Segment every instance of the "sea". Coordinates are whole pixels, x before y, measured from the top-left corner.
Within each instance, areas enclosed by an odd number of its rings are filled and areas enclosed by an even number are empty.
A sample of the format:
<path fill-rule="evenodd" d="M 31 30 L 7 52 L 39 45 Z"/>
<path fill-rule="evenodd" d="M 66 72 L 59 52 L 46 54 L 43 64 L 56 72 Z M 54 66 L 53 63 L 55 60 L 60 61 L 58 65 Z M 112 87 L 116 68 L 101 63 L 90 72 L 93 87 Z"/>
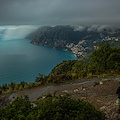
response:
<path fill-rule="evenodd" d="M 11 82 L 15 82 L 19 83 L 22 81 L 24 81 L 28 83 L 30 82 L 34 82 L 36 77 L 38 76 L 38 73 L 45 74 L 43 75 L 48 75 L 55 66 L 63 61 L 68 60 L 72 60 L 76 59 L 74 55 L 71 53 L 61 50 L 57 50 L 53 48 L 36 45 L 31 44 L 30 42 L 31 40 L 26 39 L 22 38 L 18 39 L 18 38 L 11 39 L 7 39 L 7 41 L 4 37 L 4 39 L 0 38 L 0 85 L 6 84 L 10 84 Z M 7 37 L 9 37 L 8 35 Z"/>

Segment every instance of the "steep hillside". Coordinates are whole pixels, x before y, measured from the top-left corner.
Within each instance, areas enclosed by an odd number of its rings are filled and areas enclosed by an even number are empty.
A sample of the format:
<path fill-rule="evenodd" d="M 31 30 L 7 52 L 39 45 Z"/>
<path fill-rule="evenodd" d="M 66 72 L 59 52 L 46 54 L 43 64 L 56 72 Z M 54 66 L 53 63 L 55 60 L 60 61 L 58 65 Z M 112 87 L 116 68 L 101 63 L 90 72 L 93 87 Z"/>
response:
<path fill-rule="evenodd" d="M 111 43 L 112 46 L 115 46 L 120 47 L 120 41 L 119 43 L 120 37 L 119 39 L 120 31 L 118 30 L 108 30 L 104 29 L 100 31 L 92 29 L 92 30 L 87 26 L 82 30 L 76 30 L 74 27 L 70 26 L 57 26 L 53 27 L 47 26 L 46 27 L 42 27 L 37 30 L 34 32 L 30 34 L 25 38 L 33 40 L 30 43 L 44 46 L 48 46 L 53 47 L 57 49 L 62 49 L 73 53 L 79 58 L 80 58 L 90 53 L 96 49 L 98 44 L 103 44 L 107 42 Z"/>
<path fill-rule="evenodd" d="M 34 87 L 42 85 L 64 83 L 68 81 L 80 80 L 84 78 L 85 79 L 96 77 L 99 78 L 103 77 L 116 76 L 120 76 L 120 48 L 111 48 L 109 44 L 107 43 L 102 46 L 99 46 L 99 49 L 94 51 L 89 57 L 90 61 L 89 62 L 85 62 L 78 60 L 74 60 L 64 61 L 53 68 L 49 75 L 44 75 L 39 73 L 39 76 L 37 76 L 34 83 L 27 83 L 23 81 L 24 82 L 19 83 L 15 83 L 11 82 L 10 84 L 4 84 L 1 86 L 0 87 L 0 94 L 5 93 L 9 93 L 17 91 Z"/>

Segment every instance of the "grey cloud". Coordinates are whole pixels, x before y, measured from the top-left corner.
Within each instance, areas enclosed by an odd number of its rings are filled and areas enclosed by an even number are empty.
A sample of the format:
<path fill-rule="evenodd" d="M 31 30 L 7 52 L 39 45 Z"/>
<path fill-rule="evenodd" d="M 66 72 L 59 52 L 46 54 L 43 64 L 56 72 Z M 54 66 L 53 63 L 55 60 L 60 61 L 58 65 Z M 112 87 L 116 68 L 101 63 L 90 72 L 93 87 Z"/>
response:
<path fill-rule="evenodd" d="M 0 24 L 35 24 L 46 25 L 65 24 L 71 24 L 75 25 L 84 24 L 119 24 L 120 18 L 120 14 L 119 16 L 120 10 L 120 6 L 119 8 L 120 0 L 0 0 Z"/>
<path fill-rule="evenodd" d="M 75 31 L 81 31 L 85 30 L 90 31 L 96 31 L 101 32 L 105 29 L 109 30 L 113 30 L 113 31 L 120 28 L 118 27 L 120 26 L 108 25 L 79 25 L 77 26 L 73 26 Z"/>

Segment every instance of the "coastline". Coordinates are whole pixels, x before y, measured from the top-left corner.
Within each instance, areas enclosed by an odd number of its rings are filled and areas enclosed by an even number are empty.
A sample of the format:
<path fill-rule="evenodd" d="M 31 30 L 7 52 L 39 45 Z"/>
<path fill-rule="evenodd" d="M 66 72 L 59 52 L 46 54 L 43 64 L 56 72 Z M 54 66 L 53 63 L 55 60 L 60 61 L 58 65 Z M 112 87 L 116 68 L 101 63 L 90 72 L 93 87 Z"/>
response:
<path fill-rule="evenodd" d="M 53 46 L 46 45 L 40 44 L 36 42 L 31 41 L 30 43 L 36 45 L 47 47 L 48 47 L 58 50 L 62 50 L 73 54 L 78 61 L 79 58 L 76 54 L 71 51 L 67 49 L 60 49 Z"/>

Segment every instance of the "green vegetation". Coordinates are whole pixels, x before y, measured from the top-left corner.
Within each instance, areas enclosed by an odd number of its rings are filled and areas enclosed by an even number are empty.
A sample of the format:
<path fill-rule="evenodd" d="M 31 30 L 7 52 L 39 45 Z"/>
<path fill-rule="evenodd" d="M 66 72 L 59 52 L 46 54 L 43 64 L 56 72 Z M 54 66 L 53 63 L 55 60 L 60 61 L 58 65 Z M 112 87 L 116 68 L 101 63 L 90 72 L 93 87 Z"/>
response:
<path fill-rule="evenodd" d="M 12 83 L 8 85 L 6 84 L 2 84 L 4 85 L 0 86 L 0 94 L 5 93 L 10 93 L 14 92 L 25 89 L 30 89 L 30 88 L 38 86 L 40 84 L 30 83 L 29 84 L 23 81 L 24 82 L 18 83 L 20 84 L 16 83 L 10 82 Z"/>
<path fill-rule="evenodd" d="M 97 110 L 90 104 L 81 100 L 79 100 L 71 99 L 68 95 L 61 97 L 63 96 L 55 97 L 57 96 L 47 95 L 46 98 L 42 98 L 42 97 L 36 100 L 36 102 L 35 102 L 37 106 L 32 107 L 34 106 L 30 103 L 28 96 L 24 96 L 24 98 L 20 97 L 16 98 L 11 104 L 5 107 L 0 109 L 0 119 L 3 120 L 105 120 L 105 114 Z"/>
<path fill-rule="evenodd" d="M 85 78 L 98 77 L 120 76 L 120 48 L 112 48 L 111 49 L 110 44 L 106 43 L 107 44 L 101 45 L 100 44 L 99 49 L 95 50 L 92 54 L 89 55 L 89 62 L 85 62 L 78 60 L 74 60 L 64 61 L 56 66 L 51 72 L 49 75 L 45 76 L 43 74 L 39 74 L 38 78 L 37 76 L 34 83 L 29 83 L 21 82 L 20 84 L 14 83 L 8 84 L 10 85 L 5 84 L 1 86 L 0 87 L 0 94 L 5 93 L 11 93 L 19 90 L 28 89 L 41 85 L 52 84 L 64 83 L 62 82 L 73 80 Z"/>
<path fill-rule="evenodd" d="M 96 69 L 95 70 L 103 72 L 107 70 L 120 70 L 120 48 L 111 48 L 109 44 L 107 42 L 106 44 L 102 46 L 101 45 L 99 49 L 94 51 L 90 56 L 90 60 L 92 61 L 90 61 L 92 65 L 92 68 Z"/>
<path fill-rule="evenodd" d="M 100 44 L 99 49 L 95 50 L 92 54 L 89 55 L 89 62 L 85 62 L 78 60 L 68 61 L 64 61 L 58 65 L 53 69 L 49 75 L 50 77 L 53 76 L 58 75 L 56 76 L 64 74 L 67 76 L 67 75 L 71 76 L 72 80 L 77 79 L 87 78 L 96 77 L 103 77 L 116 76 L 120 75 L 120 48 L 112 48 L 111 49 L 110 44 L 106 43 L 107 44 L 101 45 Z"/>

